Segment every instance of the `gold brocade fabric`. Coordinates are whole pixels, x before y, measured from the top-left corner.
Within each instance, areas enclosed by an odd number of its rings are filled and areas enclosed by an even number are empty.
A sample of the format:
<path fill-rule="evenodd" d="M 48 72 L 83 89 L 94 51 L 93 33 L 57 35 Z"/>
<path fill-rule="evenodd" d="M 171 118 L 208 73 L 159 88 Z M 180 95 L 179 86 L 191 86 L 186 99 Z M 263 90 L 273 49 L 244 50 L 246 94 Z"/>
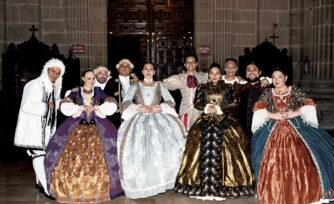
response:
<path fill-rule="evenodd" d="M 222 170 L 222 177 L 221 186 L 247 186 L 253 184 L 253 174 L 252 174 L 249 156 L 249 143 L 244 133 L 234 120 L 229 119 L 224 122 L 228 123 L 224 135 L 221 154 L 222 158 L 221 168 Z M 181 167 L 176 181 L 185 185 L 197 185 L 201 183 L 199 166 L 200 162 L 200 151 L 201 129 L 200 125 L 201 119 L 199 119 L 193 126 L 188 136 Z"/>
<path fill-rule="evenodd" d="M 209 82 L 198 87 L 195 99 L 194 104 L 197 109 L 204 109 L 209 104 L 213 104 L 224 112 L 220 114 L 213 113 L 203 114 L 195 123 L 191 128 L 189 132 L 181 166 L 177 179 L 175 189 L 177 192 L 192 196 L 207 196 L 230 197 L 249 196 L 253 194 L 253 177 L 249 155 L 249 143 L 248 138 L 239 125 L 229 114 L 228 110 L 234 108 L 234 92 L 231 85 L 227 85 L 221 81 L 215 84 Z"/>
<path fill-rule="evenodd" d="M 200 120 L 197 120 L 188 135 L 186 146 L 183 157 L 181 165 L 180 170 L 177 177 L 177 182 L 182 184 L 185 185 L 196 185 L 200 184 L 199 169 L 199 159 L 200 147 L 201 131 L 199 123 L 200 125 Z"/>
<path fill-rule="evenodd" d="M 307 148 L 292 126 L 287 121 L 283 120 L 278 122 L 268 142 L 265 150 L 263 154 L 257 187 L 258 198 L 261 203 L 270 204 L 304 204 L 314 202 L 320 200 L 321 193 L 320 182 L 316 167 Z M 290 182 L 292 181 L 299 181 L 297 182 Z"/>
<path fill-rule="evenodd" d="M 251 164 L 249 156 L 249 143 L 248 138 L 236 121 L 232 120 L 226 120 L 226 128 L 224 132 L 224 139 L 222 157 L 223 157 L 222 162 L 222 166 L 223 172 L 222 170 L 223 185 L 230 186 L 248 186 L 253 185 L 254 178 L 252 172 L 251 168 Z"/>
<path fill-rule="evenodd" d="M 52 194 L 54 195 L 58 202 L 64 203 L 95 202 L 100 202 L 110 200 L 109 195 L 110 183 L 108 169 L 104 157 L 104 153 L 103 146 L 97 131 L 96 125 L 89 125 L 79 124 L 70 135 L 62 154 L 52 173 L 52 177 L 50 187 Z"/>

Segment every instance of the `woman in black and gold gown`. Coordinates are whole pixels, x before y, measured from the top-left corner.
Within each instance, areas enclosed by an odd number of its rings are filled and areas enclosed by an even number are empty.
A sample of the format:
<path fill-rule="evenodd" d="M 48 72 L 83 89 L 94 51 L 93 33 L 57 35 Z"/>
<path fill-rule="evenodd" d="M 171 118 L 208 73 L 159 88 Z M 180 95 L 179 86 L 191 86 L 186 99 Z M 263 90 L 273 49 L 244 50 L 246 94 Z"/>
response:
<path fill-rule="evenodd" d="M 186 147 L 180 169 L 178 175 L 175 188 L 176 192 L 182 193 L 198 199 L 207 200 L 223 200 L 227 197 L 231 197 L 248 196 L 253 194 L 253 177 L 249 155 L 249 142 L 241 127 L 229 113 L 235 108 L 234 92 L 232 86 L 221 81 L 221 72 L 219 64 L 212 64 L 209 70 L 209 81 L 199 86 L 196 92 L 194 103 L 195 109 L 204 110 L 204 112 L 189 131 Z"/>

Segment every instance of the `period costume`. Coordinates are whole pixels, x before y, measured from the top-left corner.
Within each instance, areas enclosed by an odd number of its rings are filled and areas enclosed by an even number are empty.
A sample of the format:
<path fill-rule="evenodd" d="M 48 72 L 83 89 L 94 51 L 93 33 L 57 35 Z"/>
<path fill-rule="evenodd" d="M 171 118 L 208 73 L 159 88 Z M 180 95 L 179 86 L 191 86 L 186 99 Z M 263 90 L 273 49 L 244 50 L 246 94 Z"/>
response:
<path fill-rule="evenodd" d="M 237 105 L 238 103 L 237 119 L 249 138 L 250 140 L 253 134 L 251 130 L 252 121 L 253 115 L 253 107 L 255 103 L 259 98 L 265 88 L 261 87 L 261 83 L 259 79 L 259 81 L 255 83 L 248 83 L 241 85 L 238 84 L 235 89 L 236 91 Z"/>
<path fill-rule="evenodd" d="M 191 129 L 190 128 L 202 112 L 202 111 L 195 109 L 193 103 L 194 98 L 197 86 L 202 83 L 206 83 L 208 79 L 208 77 L 207 73 L 200 72 L 196 72 L 194 75 L 190 75 L 186 73 L 171 76 L 168 78 L 163 80 L 164 85 L 170 90 L 175 90 L 179 89 L 181 93 L 182 97 L 182 98 L 179 111 L 179 116 L 180 118 L 183 122 L 186 129 L 187 130 Z"/>
<path fill-rule="evenodd" d="M 95 82 L 94 86 L 96 87 L 100 87 L 104 92 L 105 93 L 108 95 L 110 95 L 108 88 L 106 88 L 109 81 L 112 77 L 109 75 L 111 75 L 111 71 L 106 67 L 101 65 L 97 66 L 93 71 L 95 76 L 100 72 L 98 71 L 105 70 L 103 71 L 107 72 L 107 80 L 103 83 L 101 83 L 97 80 L 95 80 Z"/>
<path fill-rule="evenodd" d="M 111 78 L 106 85 L 104 91 L 107 94 L 115 98 L 119 104 L 120 105 L 131 85 L 135 84 L 137 81 L 128 76 L 117 75 L 117 76 Z M 122 121 L 121 116 L 121 109 L 119 108 L 116 112 L 116 113 L 109 117 L 109 118 L 117 128 L 119 128 Z M 133 69 L 134 67 L 133 63 L 130 60 L 126 59 L 121 59 L 117 65 L 116 63 L 116 67 L 118 70 L 123 63 L 129 64 L 130 68 Z"/>
<path fill-rule="evenodd" d="M 44 169 L 44 163 L 45 149 L 56 128 L 57 108 L 59 107 L 61 87 L 62 87 L 62 77 L 65 71 L 65 66 L 59 59 L 50 59 L 44 66 L 41 76 L 27 83 L 24 88 L 15 134 L 14 145 L 21 147 L 27 148 L 27 154 L 33 158 L 33 166 L 36 176 L 36 183 L 44 188 L 45 193 L 48 194 Z M 59 78 L 53 83 L 50 80 L 48 74 L 48 69 L 53 67 L 58 67 L 61 71 Z M 48 109 L 48 103 L 53 103 L 55 107 L 52 109 Z"/>
<path fill-rule="evenodd" d="M 180 193 L 202 199 L 210 199 L 211 196 L 217 198 L 247 196 L 252 195 L 253 182 L 253 178 L 249 156 L 249 142 L 247 137 L 240 126 L 230 114 L 230 109 L 235 109 L 235 101 L 233 86 L 220 81 L 217 83 L 210 82 L 200 85 L 197 90 L 194 102 L 195 109 L 204 110 L 204 112 L 191 128 L 188 135 L 186 147 L 183 157 L 182 164 L 178 174 L 175 190 Z M 209 113 L 208 110 L 209 105 L 215 105 L 217 113 Z"/>
<path fill-rule="evenodd" d="M 60 203 L 78 202 L 101 202 L 109 200 L 121 194 L 122 190 L 120 184 L 118 171 L 117 152 L 116 146 L 117 130 L 113 124 L 105 117 L 116 112 L 117 106 L 115 99 L 106 95 L 99 87 L 95 87 L 91 93 L 87 93 L 81 88 L 77 91 L 73 92 L 66 98 L 62 101 L 61 110 L 65 115 L 70 116 L 57 130 L 55 134 L 50 141 L 46 151 L 45 165 L 49 191 Z M 94 106 L 98 110 L 88 113 L 82 111 L 83 106 L 89 105 Z"/>
<path fill-rule="evenodd" d="M 117 143 L 118 147 L 118 155 L 120 167 L 120 175 L 122 187 L 127 197 L 135 199 L 152 196 L 165 191 L 174 187 L 177 173 L 180 165 L 185 143 L 184 132 L 184 128 L 181 122 L 177 117 L 174 107 L 174 101 L 167 89 L 160 82 L 156 82 L 154 86 L 145 86 L 139 82 L 135 85 L 131 86 L 123 101 L 122 106 L 123 112 L 122 117 L 124 120 L 119 130 L 119 134 Z M 162 111 L 151 113 L 144 113 L 137 111 L 138 107 L 144 105 L 161 105 Z M 160 103 L 163 98 L 164 102 Z"/>
<path fill-rule="evenodd" d="M 243 79 L 239 79 L 239 78 L 235 76 L 236 77 L 232 80 L 228 80 L 226 79 L 226 75 L 224 75 L 223 74 L 222 79 L 226 84 L 233 84 L 231 85 L 236 84 L 245 84 L 248 82 L 244 80 Z"/>
<path fill-rule="evenodd" d="M 268 89 L 264 91 L 259 100 L 254 107 L 254 113 L 252 125 L 253 136 L 251 157 L 257 189 L 257 197 L 261 203 L 274 203 L 291 204 L 310 203 L 326 199 L 334 199 L 334 139 L 325 131 L 319 128 L 316 113 L 315 104 L 313 100 L 297 87 L 291 86 L 286 94 L 280 95 L 276 94 L 273 89 Z M 299 108 L 301 112 L 301 116 L 290 119 L 282 120 L 273 120 L 268 118 L 268 113 L 285 112 L 289 110 L 296 111 Z"/>
<path fill-rule="evenodd" d="M 115 78 L 111 78 L 108 82 L 104 91 L 111 96 L 113 96 L 121 105 L 122 100 L 132 84 L 136 84 L 130 78 L 130 76 L 125 77 L 120 75 L 119 76 Z M 115 125 L 118 129 L 120 127 L 122 119 L 121 118 L 121 109 L 119 108 L 116 112 L 116 113 L 109 117 L 110 119 Z"/>

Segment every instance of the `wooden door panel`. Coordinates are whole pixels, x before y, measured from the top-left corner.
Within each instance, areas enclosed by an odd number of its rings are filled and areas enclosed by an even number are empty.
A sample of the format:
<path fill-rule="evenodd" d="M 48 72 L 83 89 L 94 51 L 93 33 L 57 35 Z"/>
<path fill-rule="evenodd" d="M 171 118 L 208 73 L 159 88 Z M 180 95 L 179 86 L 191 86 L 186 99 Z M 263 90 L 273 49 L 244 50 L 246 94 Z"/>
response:
<path fill-rule="evenodd" d="M 137 64 L 141 66 L 146 61 L 152 61 L 156 66 L 158 80 L 182 71 L 183 63 L 183 59 L 186 54 L 193 51 L 193 1 L 189 0 L 109 0 L 108 5 L 108 30 L 109 32 L 108 39 L 111 39 L 115 36 L 146 36 L 140 38 L 139 43 L 140 50 L 139 55 L 145 55 L 136 58 L 142 60 Z M 108 57 L 114 57 L 111 55 L 113 47 L 110 47 Z M 113 49 L 123 49 L 119 47 Z"/>

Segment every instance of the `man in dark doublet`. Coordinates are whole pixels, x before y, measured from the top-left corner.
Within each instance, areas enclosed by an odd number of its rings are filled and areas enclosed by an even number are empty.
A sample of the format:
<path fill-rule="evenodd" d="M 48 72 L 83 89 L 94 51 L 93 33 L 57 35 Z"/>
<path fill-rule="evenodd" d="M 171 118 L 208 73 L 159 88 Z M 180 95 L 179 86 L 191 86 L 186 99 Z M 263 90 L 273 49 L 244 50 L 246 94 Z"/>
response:
<path fill-rule="evenodd" d="M 246 79 L 247 83 L 242 85 L 237 88 L 236 94 L 237 98 L 237 102 L 239 106 L 238 111 L 238 118 L 240 123 L 250 140 L 252 136 L 251 127 L 253 115 L 253 107 L 255 103 L 259 98 L 264 90 L 266 85 L 261 85 L 260 77 L 261 73 L 261 68 L 254 63 L 256 62 L 252 62 L 247 65 L 246 70 Z"/>
<path fill-rule="evenodd" d="M 116 63 L 116 67 L 118 71 L 119 75 L 115 77 L 112 77 L 108 82 L 104 90 L 105 93 L 113 97 L 117 100 L 119 107 L 117 111 L 109 118 L 114 124 L 118 129 L 121 123 L 121 109 L 120 107 L 123 99 L 130 86 L 138 81 L 138 77 L 133 73 L 131 73 L 134 66 L 132 62 L 128 59 L 121 59 L 117 65 Z"/>

